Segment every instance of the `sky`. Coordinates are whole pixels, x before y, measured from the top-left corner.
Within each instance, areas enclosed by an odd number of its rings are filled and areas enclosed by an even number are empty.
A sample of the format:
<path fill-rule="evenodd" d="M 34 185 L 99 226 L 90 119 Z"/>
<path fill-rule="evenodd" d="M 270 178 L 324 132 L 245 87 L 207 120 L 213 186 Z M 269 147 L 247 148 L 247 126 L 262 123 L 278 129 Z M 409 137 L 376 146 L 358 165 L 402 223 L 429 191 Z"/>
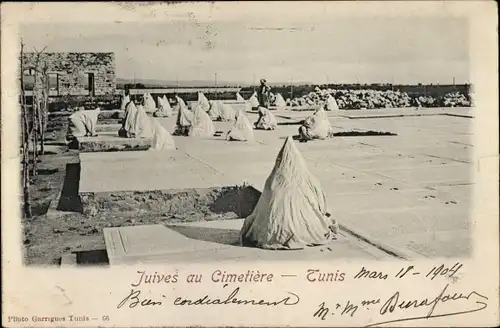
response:
<path fill-rule="evenodd" d="M 387 17 L 377 16 L 343 17 L 326 13 L 319 10 L 289 19 L 278 12 L 272 13 L 278 19 L 268 19 L 262 12 L 250 10 L 236 19 L 224 19 L 222 15 L 212 15 L 200 20 L 191 12 L 163 20 L 119 21 L 84 23 L 42 23 L 25 24 L 21 26 L 20 33 L 28 49 L 47 47 L 46 51 L 61 52 L 116 52 L 116 74 L 118 78 L 136 78 L 170 80 L 214 80 L 217 73 L 217 80 L 239 83 L 250 83 L 264 77 L 270 82 L 308 81 L 315 84 L 332 83 L 436 83 L 444 84 L 469 82 L 469 49 L 467 20 L 462 18 L 435 16 Z"/>

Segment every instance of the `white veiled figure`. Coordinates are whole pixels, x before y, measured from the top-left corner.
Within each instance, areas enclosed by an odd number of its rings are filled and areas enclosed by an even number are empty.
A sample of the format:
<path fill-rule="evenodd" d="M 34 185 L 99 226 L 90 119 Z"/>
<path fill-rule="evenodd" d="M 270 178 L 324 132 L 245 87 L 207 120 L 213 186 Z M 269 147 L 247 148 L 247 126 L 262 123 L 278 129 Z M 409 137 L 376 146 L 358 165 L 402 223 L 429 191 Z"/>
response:
<path fill-rule="evenodd" d="M 168 100 L 165 95 L 164 97 L 158 97 L 158 109 L 155 113 L 154 116 L 157 117 L 168 117 L 172 116 L 172 109 Z"/>
<path fill-rule="evenodd" d="M 252 213 L 245 220 L 240 233 L 240 240 L 242 245 L 271 249 L 302 249 L 309 246 L 317 246 L 331 243 L 336 237 L 335 227 L 337 223 L 329 217 L 326 195 L 317 179 L 310 173 L 302 156 L 295 145 L 292 137 L 288 137 L 278 155 L 273 169 L 266 181 L 263 191 Z"/>
<path fill-rule="evenodd" d="M 277 119 L 268 109 L 264 107 L 259 107 L 259 115 L 260 115 L 259 119 L 255 124 L 255 128 L 258 129 L 268 130 L 272 130 L 276 129 L 277 125 Z"/>
<path fill-rule="evenodd" d="M 222 111 L 223 103 L 219 100 L 214 100 L 210 101 L 210 108 L 208 113 L 211 119 L 214 120 L 218 120 L 220 119 L 222 115 Z"/>
<path fill-rule="evenodd" d="M 187 109 L 187 106 L 185 102 L 181 97 L 177 96 L 176 95 L 176 99 L 179 105 L 179 108 L 182 108 L 183 107 Z"/>
<path fill-rule="evenodd" d="M 168 99 L 165 94 L 162 99 L 162 102 L 164 107 L 163 109 L 166 114 L 166 117 L 169 117 L 173 115 L 173 113 L 172 108 Z"/>
<path fill-rule="evenodd" d="M 208 100 L 202 92 L 199 92 L 198 95 L 198 105 L 206 112 L 208 112 L 210 108 L 210 105 Z"/>
<path fill-rule="evenodd" d="M 245 99 L 241 96 L 239 92 L 237 92 L 236 95 L 236 100 L 239 101 L 245 101 Z"/>
<path fill-rule="evenodd" d="M 145 95 L 144 93 L 143 101 L 144 111 L 145 109 L 146 113 L 154 113 L 156 110 L 156 104 L 151 94 L 147 93 Z"/>
<path fill-rule="evenodd" d="M 152 132 L 152 136 L 151 147 L 148 149 L 151 151 L 163 151 L 174 150 L 176 149 L 174 141 L 171 135 L 159 122 L 159 121 L 148 117 L 151 121 Z"/>
<path fill-rule="evenodd" d="M 284 99 L 280 93 L 279 92 L 276 96 L 275 105 L 277 106 L 278 110 L 282 110 L 286 109 L 286 103 Z"/>
<path fill-rule="evenodd" d="M 96 135 L 97 122 L 100 111 L 99 107 L 94 110 L 85 110 L 83 109 L 72 114 L 69 118 L 69 124 L 68 137 L 94 136 Z"/>
<path fill-rule="evenodd" d="M 149 118 L 141 105 L 135 106 L 134 102 L 130 102 L 127 106 L 123 123 L 119 133 L 120 136 L 130 138 L 151 138 L 153 134 L 150 117 Z"/>
<path fill-rule="evenodd" d="M 126 106 L 130 101 L 130 96 L 128 95 L 122 95 L 121 100 L 121 104 L 120 108 L 121 110 L 125 110 Z"/>
<path fill-rule="evenodd" d="M 193 112 L 188 109 L 187 106 L 183 106 L 181 105 L 178 112 L 177 121 L 177 126 L 184 127 L 182 128 L 190 127 L 192 124 L 193 116 Z"/>
<path fill-rule="evenodd" d="M 189 129 L 188 136 L 206 137 L 210 137 L 214 135 L 215 131 L 215 127 L 209 115 L 199 103 L 195 109 L 193 113 L 192 123 Z"/>
<path fill-rule="evenodd" d="M 230 141 L 254 141 L 254 135 L 253 128 L 246 114 L 241 110 L 236 111 L 236 120 L 232 128 L 228 133 L 226 139 Z"/>
<path fill-rule="evenodd" d="M 227 104 L 225 104 L 221 102 L 222 104 L 220 117 L 221 119 L 221 121 L 231 121 L 235 120 L 236 116 L 236 113 L 234 109 L 231 105 Z"/>
<path fill-rule="evenodd" d="M 334 97 L 330 94 L 329 93 L 326 103 L 327 109 L 328 111 L 332 111 L 339 110 L 338 104 L 337 103 Z"/>
<path fill-rule="evenodd" d="M 299 134 L 302 140 L 325 139 L 329 137 L 332 128 L 327 115 L 322 106 L 315 113 L 307 118 L 299 129 Z"/>
<path fill-rule="evenodd" d="M 250 105 L 251 103 L 252 108 L 256 108 L 259 107 L 259 102 L 257 98 L 257 94 L 255 91 L 249 99 Z"/>

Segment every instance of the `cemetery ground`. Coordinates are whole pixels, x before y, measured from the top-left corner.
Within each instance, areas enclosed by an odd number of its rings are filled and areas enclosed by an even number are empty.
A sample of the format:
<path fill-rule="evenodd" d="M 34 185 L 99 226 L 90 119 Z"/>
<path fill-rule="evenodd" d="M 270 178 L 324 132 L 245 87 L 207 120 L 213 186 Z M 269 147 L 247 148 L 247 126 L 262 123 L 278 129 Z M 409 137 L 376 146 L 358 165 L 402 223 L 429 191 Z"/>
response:
<path fill-rule="evenodd" d="M 297 134 L 299 122 L 312 112 L 275 111 L 280 124 L 276 131 L 256 131 L 257 142 L 251 145 L 224 141 L 222 137 L 205 140 L 183 137 L 174 137 L 179 154 L 168 158 L 180 165 L 169 166 L 151 158 L 151 162 L 141 160 L 146 153 L 142 151 L 81 153 L 67 148 L 64 141 L 67 125 L 66 116 L 50 116 L 46 154 L 40 157 L 38 176 L 32 178 L 31 191 L 33 218 L 23 220 L 23 240 L 26 264 L 41 265 L 59 265 L 63 254 L 78 252 L 80 264 L 107 264 L 107 256 L 103 228 L 159 224 L 164 225 L 178 224 L 172 229 L 193 239 L 231 244 L 237 239 L 237 229 L 227 229 L 224 236 L 220 234 L 223 220 L 233 226 L 251 211 L 273 166 L 278 151 L 287 136 Z M 310 170 L 319 180 L 326 193 L 330 212 L 341 224 L 342 236 L 329 246 L 334 252 L 328 259 L 365 257 L 379 259 L 398 255 L 402 257 L 465 257 L 471 255 L 470 214 L 473 183 L 472 170 L 472 117 L 470 109 L 460 108 L 434 109 L 394 109 L 328 112 L 332 125 L 339 136 L 327 140 L 297 144 Z M 117 119 L 100 119 L 101 135 L 116 134 Z M 163 181 L 158 182 L 158 171 L 167 179 L 170 193 L 160 193 Z M 173 131 L 175 118 L 160 119 L 169 132 Z M 216 122 L 216 129 L 227 132 L 232 123 Z M 86 209 L 82 212 L 72 209 L 79 200 L 84 200 Z M 368 131 L 390 132 L 394 135 L 369 135 Z M 195 173 L 181 177 L 183 170 Z M 254 121 L 257 115 L 248 113 L 250 120 Z"/>

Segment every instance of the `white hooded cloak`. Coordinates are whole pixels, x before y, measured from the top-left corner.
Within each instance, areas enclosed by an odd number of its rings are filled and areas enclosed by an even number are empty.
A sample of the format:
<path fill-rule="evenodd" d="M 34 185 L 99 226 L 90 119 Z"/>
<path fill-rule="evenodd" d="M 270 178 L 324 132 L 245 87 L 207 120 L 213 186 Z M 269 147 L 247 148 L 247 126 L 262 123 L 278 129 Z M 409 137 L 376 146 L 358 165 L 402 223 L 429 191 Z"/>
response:
<path fill-rule="evenodd" d="M 147 93 L 143 95 L 143 106 L 146 113 L 154 113 L 156 110 L 156 104 L 151 94 Z"/>
<path fill-rule="evenodd" d="M 237 92 L 236 95 L 236 100 L 239 101 L 245 101 L 245 99 L 241 96 L 239 92 Z"/>
<path fill-rule="evenodd" d="M 227 135 L 227 140 L 234 141 L 254 141 L 254 135 L 253 128 L 244 111 L 239 110 L 236 114 L 236 120 L 232 128 Z"/>
<path fill-rule="evenodd" d="M 328 111 L 332 111 L 339 110 L 338 104 L 337 103 L 334 97 L 330 94 L 329 93 L 327 100 L 327 109 Z"/>
<path fill-rule="evenodd" d="M 259 111 L 262 115 L 256 124 L 256 128 L 259 129 L 272 130 L 276 129 L 277 125 L 277 121 L 274 115 L 267 108 L 263 107 L 259 107 Z"/>
<path fill-rule="evenodd" d="M 307 118 L 304 122 L 301 128 L 306 138 L 311 140 L 314 139 L 325 139 L 329 137 L 331 129 L 332 129 L 326 113 L 321 106 L 315 113 Z"/>
<path fill-rule="evenodd" d="M 202 92 L 199 92 L 198 95 L 198 106 L 202 106 L 201 107 L 205 112 L 209 111 L 210 107 L 210 105 L 208 100 Z"/>
<path fill-rule="evenodd" d="M 214 135 L 215 131 L 215 127 L 209 115 L 199 103 L 193 113 L 192 124 L 189 129 L 188 135 L 191 136 L 206 137 L 210 137 Z"/>
<path fill-rule="evenodd" d="M 100 111 L 100 108 L 96 108 L 95 110 L 81 110 L 76 112 L 69 116 L 69 128 L 68 135 L 69 137 L 92 136 L 96 135 L 97 122 Z"/>
<path fill-rule="evenodd" d="M 279 92 L 276 96 L 275 104 L 279 111 L 280 110 L 286 109 L 286 103 L 284 99 L 280 93 Z"/>
<path fill-rule="evenodd" d="M 240 233 L 240 238 L 242 245 L 259 247 L 267 249 L 300 249 L 310 246 L 320 245 L 329 243 L 333 238 L 334 234 L 331 229 L 333 222 L 327 216 L 327 207 L 326 196 L 318 181 L 308 170 L 304 160 L 296 147 L 292 137 L 288 137 L 278 155 L 273 169 L 266 181 L 264 189 L 256 206 L 251 215 L 246 218 Z"/>
<path fill-rule="evenodd" d="M 160 121 L 148 117 L 149 120 L 151 120 L 152 132 L 152 137 L 150 151 L 163 151 L 174 150 L 176 149 L 174 141 L 171 135 L 159 122 Z"/>
<path fill-rule="evenodd" d="M 134 102 L 130 102 L 127 106 L 126 110 L 125 115 L 120 134 L 125 135 L 129 138 L 151 138 L 153 134 L 150 117 L 149 118 L 141 105 L 135 106 Z"/>
<path fill-rule="evenodd" d="M 252 108 L 256 108 L 259 107 L 259 101 L 258 101 L 256 92 L 254 92 L 252 96 L 249 99 L 250 105 L 251 103 Z"/>

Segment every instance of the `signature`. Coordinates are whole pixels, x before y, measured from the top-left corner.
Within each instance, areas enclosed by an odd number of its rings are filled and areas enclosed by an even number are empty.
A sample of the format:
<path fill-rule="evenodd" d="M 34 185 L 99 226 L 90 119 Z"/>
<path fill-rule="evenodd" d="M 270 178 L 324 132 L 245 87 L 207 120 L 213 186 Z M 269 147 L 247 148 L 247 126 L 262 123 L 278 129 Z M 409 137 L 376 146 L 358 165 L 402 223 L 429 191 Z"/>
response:
<path fill-rule="evenodd" d="M 383 315 L 394 312 L 398 310 L 406 310 L 411 308 L 430 307 L 428 312 L 425 316 L 410 317 L 387 321 L 368 325 L 367 327 L 372 327 L 378 325 L 397 322 L 419 320 L 423 319 L 458 315 L 480 311 L 486 308 L 488 298 L 475 291 L 473 291 L 465 295 L 462 293 L 451 293 L 447 292 L 449 285 L 448 283 L 436 297 L 430 299 L 426 298 L 422 300 L 401 300 L 399 292 L 394 293 L 382 306 L 380 310 L 380 314 Z M 471 309 L 463 311 L 447 312 L 440 314 L 433 314 L 438 304 L 462 300 L 469 300 L 472 296 L 476 296 L 475 306 Z"/>
<path fill-rule="evenodd" d="M 281 305 L 288 306 L 299 304 L 300 299 L 297 294 L 290 292 L 286 292 L 288 295 L 284 297 L 272 300 L 258 299 L 239 297 L 240 289 L 241 288 L 237 287 L 226 297 L 220 298 L 215 297 L 215 298 L 205 295 L 199 298 L 191 299 L 184 297 L 178 297 L 173 301 L 173 305 L 178 306 L 217 305 L 227 305 L 231 304 L 238 305 L 244 305 L 277 306 Z M 150 298 L 141 297 L 141 291 L 139 290 L 132 289 L 128 295 L 117 305 L 117 309 L 127 305 L 130 308 L 134 308 L 138 306 L 143 307 L 150 307 L 162 305 L 164 304 L 165 295 L 161 295 L 162 299 L 158 299 L 154 300 Z M 228 287 L 227 283 L 223 288 Z"/>
<path fill-rule="evenodd" d="M 404 311 L 411 309 L 420 308 L 428 310 L 426 315 L 411 317 L 405 317 L 398 319 L 374 323 L 368 325 L 365 327 L 372 327 L 384 324 L 406 321 L 411 321 L 432 318 L 450 316 L 463 314 L 481 311 L 487 307 L 487 297 L 475 291 L 473 291 L 467 294 L 454 292 L 448 292 L 449 283 L 440 292 L 437 296 L 431 298 L 407 300 L 402 298 L 399 291 L 397 291 L 385 301 L 379 299 L 365 300 L 357 304 L 347 301 L 345 305 L 337 302 L 335 307 L 329 307 L 325 302 L 319 303 L 319 308 L 312 316 L 324 320 L 330 315 L 347 315 L 352 317 L 359 311 L 363 309 L 370 310 L 370 308 L 382 304 L 378 311 L 381 316 Z M 469 301 L 470 305 L 470 309 L 462 311 L 446 312 L 439 314 L 434 314 L 439 304 L 453 302 L 463 300 Z"/>

